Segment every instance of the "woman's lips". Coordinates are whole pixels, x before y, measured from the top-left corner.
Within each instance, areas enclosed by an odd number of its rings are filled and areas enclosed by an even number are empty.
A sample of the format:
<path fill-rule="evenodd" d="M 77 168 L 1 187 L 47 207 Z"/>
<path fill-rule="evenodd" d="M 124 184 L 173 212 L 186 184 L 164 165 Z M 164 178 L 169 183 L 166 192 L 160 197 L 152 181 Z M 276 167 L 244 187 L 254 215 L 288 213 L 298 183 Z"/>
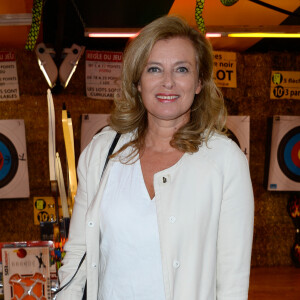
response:
<path fill-rule="evenodd" d="M 159 101 L 164 103 L 173 102 L 179 98 L 179 95 L 173 95 L 175 94 L 170 95 L 162 94 L 157 94 L 156 97 L 158 100 Z"/>

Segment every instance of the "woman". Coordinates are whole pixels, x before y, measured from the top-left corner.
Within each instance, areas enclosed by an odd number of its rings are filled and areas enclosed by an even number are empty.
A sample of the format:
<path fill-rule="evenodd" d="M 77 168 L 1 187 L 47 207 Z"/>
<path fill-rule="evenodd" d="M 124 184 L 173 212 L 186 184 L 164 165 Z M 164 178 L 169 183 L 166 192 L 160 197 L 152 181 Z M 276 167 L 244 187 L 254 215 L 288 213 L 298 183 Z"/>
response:
<path fill-rule="evenodd" d="M 69 240 L 65 246 L 66 254 L 63 267 L 58 271 L 62 286 L 67 283 L 75 272 L 82 256 L 87 253 L 86 258 L 72 282 L 59 293 L 57 299 L 81 299 L 87 278 L 87 299 L 121 300 L 196 300 L 247 299 L 253 229 L 253 196 L 247 160 L 237 145 L 223 134 L 226 114 L 222 97 L 212 79 L 213 60 L 211 46 L 202 35 L 179 18 L 169 16 L 158 19 L 146 26 L 127 48 L 124 55 L 122 79 L 122 96 L 115 101 L 115 108 L 111 116 L 110 127 L 97 135 L 81 155 L 78 166 L 79 184 L 70 227 Z M 101 179 L 100 177 L 108 151 L 116 132 L 122 135 Z"/>

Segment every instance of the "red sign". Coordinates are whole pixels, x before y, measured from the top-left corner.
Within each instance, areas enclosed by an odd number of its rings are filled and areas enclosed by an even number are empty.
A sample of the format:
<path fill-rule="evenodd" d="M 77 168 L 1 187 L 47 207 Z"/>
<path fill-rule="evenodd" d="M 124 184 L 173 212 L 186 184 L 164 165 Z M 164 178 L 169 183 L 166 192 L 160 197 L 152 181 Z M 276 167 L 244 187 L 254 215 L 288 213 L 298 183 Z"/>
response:
<path fill-rule="evenodd" d="M 15 53 L 10 51 L 0 51 L 0 62 L 9 61 L 15 61 Z"/>
<path fill-rule="evenodd" d="M 90 61 L 94 61 L 111 62 L 122 62 L 122 53 L 118 52 L 99 51 L 93 51 L 87 50 L 86 53 L 86 60 Z"/>

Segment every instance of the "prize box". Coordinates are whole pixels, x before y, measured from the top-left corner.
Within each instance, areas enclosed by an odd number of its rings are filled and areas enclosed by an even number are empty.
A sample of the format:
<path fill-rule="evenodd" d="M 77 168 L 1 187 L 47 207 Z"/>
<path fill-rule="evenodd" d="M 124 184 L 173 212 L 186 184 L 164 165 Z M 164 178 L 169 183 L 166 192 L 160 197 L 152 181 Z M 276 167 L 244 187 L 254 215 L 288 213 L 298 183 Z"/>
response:
<path fill-rule="evenodd" d="M 50 263 L 50 256 L 49 247 L 9 247 L 7 248 L 2 248 L 3 285 L 4 291 L 4 297 L 6 300 L 11 299 L 21 299 L 25 298 L 28 299 L 51 300 Z"/>

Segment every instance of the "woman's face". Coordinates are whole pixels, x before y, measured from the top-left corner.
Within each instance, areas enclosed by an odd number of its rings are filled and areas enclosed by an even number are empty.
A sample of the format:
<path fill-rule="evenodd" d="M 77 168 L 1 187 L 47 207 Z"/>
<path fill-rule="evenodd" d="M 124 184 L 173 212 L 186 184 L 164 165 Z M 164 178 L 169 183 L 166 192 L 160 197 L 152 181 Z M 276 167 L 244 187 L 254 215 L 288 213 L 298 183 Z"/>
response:
<path fill-rule="evenodd" d="M 198 74 L 196 60 L 195 50 L 190 40 L 186 38 L 177 37 L 164 40 L 159 40 L 153 47 L 145 68 L 142 73 L 138 86 L 138 89 L 141 95 L 143 103 L 148 113 L 148 121 L 167 121 L 175 124 L 179 124 L 188 122 L 190 113 L 190 109 L 194 99 L 195 94 L 201 93 L 201 83 Z"/>

